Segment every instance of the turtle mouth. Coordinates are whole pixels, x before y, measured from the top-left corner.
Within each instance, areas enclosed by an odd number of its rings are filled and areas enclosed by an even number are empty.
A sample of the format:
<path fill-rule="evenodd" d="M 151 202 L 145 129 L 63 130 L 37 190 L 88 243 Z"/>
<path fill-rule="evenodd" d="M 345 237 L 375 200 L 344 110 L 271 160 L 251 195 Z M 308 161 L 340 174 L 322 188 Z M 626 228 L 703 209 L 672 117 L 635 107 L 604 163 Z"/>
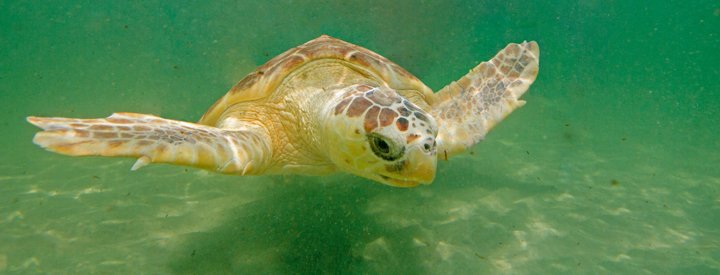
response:
<path fill-rule="evenodd" d="M 407 180 L 403 180 L 386 176 L 384 175 L 379 175 L 383 180 L 389 183 L 393 186 L 398 187 L 415 187 L 417 186 L 421 183 L 417 181 Z"/>

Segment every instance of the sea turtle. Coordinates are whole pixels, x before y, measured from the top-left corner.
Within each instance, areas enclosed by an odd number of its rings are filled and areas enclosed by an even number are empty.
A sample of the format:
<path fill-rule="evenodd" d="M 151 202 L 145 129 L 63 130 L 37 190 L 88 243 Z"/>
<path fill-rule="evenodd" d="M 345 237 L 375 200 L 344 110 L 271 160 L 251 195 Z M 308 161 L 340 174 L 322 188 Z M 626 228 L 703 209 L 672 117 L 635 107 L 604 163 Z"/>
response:
<path fill-rule="evenodd" d="M 489 130 L 511 112 L 526 103 L 519 98 L 533 82 L 538 72 L 539 49 L 535 41 L 508 45 L 489 61 L 481 63 L 466 75 L 435 93 L 410 73 L 387 59 L 367 49 L 329 36 L 324 35 L 275 57 L 248 75 L 233 87 L 204 114 L 198 123 L 183 122 L 145 114 L 115 113 L 105 119 L 81 119 L 46 117 L 27 117 L 29 122 L 43 129 L 34 136 L 34 143 L 50 151 L 73 156 L 100 155 L 138 158 L 132 171 L 153 162 L 194 166 L 222 173 L 248 175 L 292 173 L 318 175 L 342 171 L 393 186 L 408 187 L 431 183 L 435 176 L 437 159 L 445 159 L 465 150 L 482 139 Z"/>

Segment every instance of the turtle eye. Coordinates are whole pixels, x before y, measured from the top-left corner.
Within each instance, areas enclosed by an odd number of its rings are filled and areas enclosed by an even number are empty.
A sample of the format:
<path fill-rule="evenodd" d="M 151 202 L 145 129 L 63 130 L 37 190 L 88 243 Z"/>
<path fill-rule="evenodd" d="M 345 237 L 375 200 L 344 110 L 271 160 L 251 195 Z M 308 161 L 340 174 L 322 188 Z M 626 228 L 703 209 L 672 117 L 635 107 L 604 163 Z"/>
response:
<path fill-rule="evenodd" d="M 393 161 L 398 159 L 403 156 L 404 152 L 404 147 L 396 144 L 389 139 L 383 136 L 376 133 L 368 134 L 368 141 L 373 152 L 377 156 L 385 160 L 389 161 Z"/>

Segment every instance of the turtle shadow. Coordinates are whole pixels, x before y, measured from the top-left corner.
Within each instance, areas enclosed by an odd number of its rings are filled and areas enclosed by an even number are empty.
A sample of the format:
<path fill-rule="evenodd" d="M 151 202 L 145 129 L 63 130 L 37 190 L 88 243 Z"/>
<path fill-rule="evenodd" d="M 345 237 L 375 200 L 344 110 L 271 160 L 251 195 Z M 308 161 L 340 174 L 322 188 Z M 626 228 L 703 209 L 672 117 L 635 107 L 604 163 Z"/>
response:
<path fill-rule="evenodd" d="M 280 178 L 268 177 L 270 188 L 264 193 L 262 199 L 228 209 L 227 219 L 220 225 L 207 231 L 182 235 L 181 244 L 171 257 L 168 268 L 171 272 L 183 274 L 212 273 L 277 273 L 288 274 L 403 273 L 422 274 L 439 263 L 433 247 L 419 248 L 413 242 L 413 236 L 426 234 L 428 239 L 441 238 L 445 235 L 437 233 L 434 222 L 444 218 L 443 209 L 436 209 L 435 204 L 447 199 L 474 202 L 474 195 L 498 193 L 505 197 L 517 197 L 514 191 L 504 192 L 509 188 L 516 190 L 524 190 L 523 194 L 538 194 L 554 191 L 552 187 L 514 181 L 502 176 L 479 173 L 470 177 L 466 174 L 450 172 L 430 186 L 406 189 L 394 188 L 346 176 L 323 178 L 293 176 L 291 183 L 278 183 Z M 488 239 L 510 241 L 513 237 L 502 232 L 486 229 L 473 231 L 478 240 Z M 387 226 L 391 219 L 403 217 L 422 221 L 421 225 L 402 228 Z M 488 254 L 498 248 L 496 244 L 477 241 L 475 250 Z M 496 219 L 504 218 L 491 212 L 480 212 Z M 443 229 L 452 234 L 465 227 L 459 226 L 457 228 Z M 485 270 L 490 266 L 482 262 L 477 268 Z"/>
<path fill-rule="evenodd" d="M 229 210 L 230 215 L 221 225 L 208 231 L 186 234 L 180 247 L 171 258 L 168 268 L 173 273 L 269 273 L 316 274 L 365 273 L 370 267 L 364 262 L 362 254 L 365 244 L 385 234 L 386 230 L 364 212 L 368 199 L 376 194 L 388 191 L 389 187 L 369 185 L 363 180 L 337 176 L 337 182 L 318 182 L 316 178 L 304 177 L 293 177 L 293 181 L 268 191 L 264 198 Z M 411 262 L 404 262 L 405 267 L 416 266 Z"/>

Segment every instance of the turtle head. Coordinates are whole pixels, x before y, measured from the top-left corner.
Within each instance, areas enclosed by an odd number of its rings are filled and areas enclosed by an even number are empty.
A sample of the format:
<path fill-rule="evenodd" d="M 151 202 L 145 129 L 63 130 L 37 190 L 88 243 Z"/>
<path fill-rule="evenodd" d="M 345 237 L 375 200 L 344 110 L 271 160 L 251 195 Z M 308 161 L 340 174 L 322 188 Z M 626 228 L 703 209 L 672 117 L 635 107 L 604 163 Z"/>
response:
<path fill-rule="evenodd" d="M 345 171 L 392 186 L 401 187 L 413 187 L 421 184 L 430 184 L 434 178 L 436 170 L 436 144 L 435 139 L 438 131 L 436 121 L 427 113 L 389 88 L 360 84 L 345 88 L 343 92 L 344 97 L 330 108 L 326 132 L 327 149 L 334 164 Z"/>

